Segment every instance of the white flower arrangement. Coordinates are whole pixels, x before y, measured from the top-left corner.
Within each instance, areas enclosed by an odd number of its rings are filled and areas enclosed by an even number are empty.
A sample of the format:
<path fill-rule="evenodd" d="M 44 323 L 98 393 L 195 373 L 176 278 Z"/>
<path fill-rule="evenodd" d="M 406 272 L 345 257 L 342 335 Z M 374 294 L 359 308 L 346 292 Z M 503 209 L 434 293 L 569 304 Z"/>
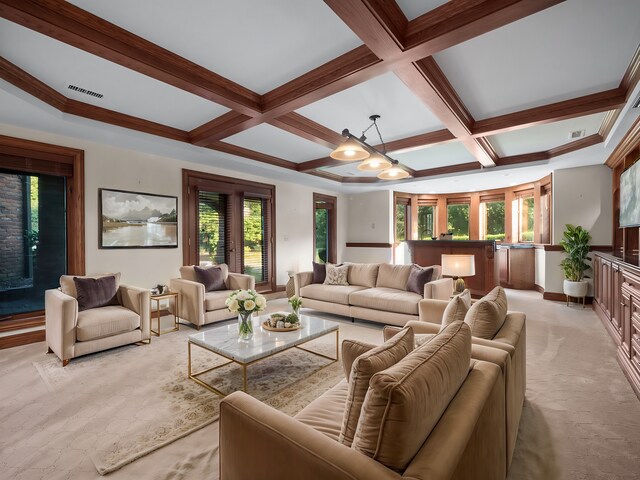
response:
<path fill-rule="evenodd" d="M 235 314 L 244 313 L 251 313 L 264 311 L 266 307 L 266 301 L 265 297 L 259 294 L 254 290 L 236 290 L 230 294 L 225 303 L 230 312 Z"/>

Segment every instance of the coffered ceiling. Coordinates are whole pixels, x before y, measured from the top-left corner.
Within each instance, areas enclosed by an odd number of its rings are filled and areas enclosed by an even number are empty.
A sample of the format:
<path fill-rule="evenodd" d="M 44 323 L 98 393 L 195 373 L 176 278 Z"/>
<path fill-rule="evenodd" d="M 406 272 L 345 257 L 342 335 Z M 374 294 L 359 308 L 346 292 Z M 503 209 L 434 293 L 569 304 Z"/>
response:
<path fill-rule="evenodd" d="M 43 128 L 32 107 L 67 123 L 101 122 L 106 130 L 121 129 L 124 135 L 170 142 L 177 156 L 200 150 L 216 164 L 245 172 L 247 165 L 283 178 L 314 178 L 328 185 L 389 185 L 351 165 L 328 158 L 330 151 L 342 141 L 340 133 L 345 127 L 357 135 L 369 125 L 368 115 L 380 114 L 379 126 L 390 155 L 413 175 L 403 182 L 419 182 L 431 178 L 524 169 L 543 162 L 547 164 L 584 150 L 584 161 L 605 163 L 596 153 L 621 122 L 620 111 L 633 100 L 640 75 L 640 3 L 636 0 L 451 0 L 324 0 L 240 0 L 236 1 L 110 0 L 0 0 L 0 100 L 14 108 L 0 115 L 3 122 Z M 17 90 L 32 98 L 27 108 L 12 100 Z M 101 94 L 100 98 L 68 89 L 69 84 Z M 369 130 L 368 142 L 378 144 L 378 137 Z"/>

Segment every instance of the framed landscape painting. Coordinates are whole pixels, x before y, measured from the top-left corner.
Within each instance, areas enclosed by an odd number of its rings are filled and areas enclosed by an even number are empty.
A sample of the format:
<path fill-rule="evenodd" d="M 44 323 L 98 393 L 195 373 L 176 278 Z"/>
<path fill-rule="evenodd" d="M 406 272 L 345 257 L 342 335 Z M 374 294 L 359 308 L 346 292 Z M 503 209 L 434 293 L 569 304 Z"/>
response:
<path fill-rule="evenodd" d="M 177 197 L 135 192 L 106 189 L 99 189 L 98 196 L 100 222 L 99 227 L 99 247 L 105 249 L 128 248 L 177 248 L 178 244 L 177 219 Z"/>

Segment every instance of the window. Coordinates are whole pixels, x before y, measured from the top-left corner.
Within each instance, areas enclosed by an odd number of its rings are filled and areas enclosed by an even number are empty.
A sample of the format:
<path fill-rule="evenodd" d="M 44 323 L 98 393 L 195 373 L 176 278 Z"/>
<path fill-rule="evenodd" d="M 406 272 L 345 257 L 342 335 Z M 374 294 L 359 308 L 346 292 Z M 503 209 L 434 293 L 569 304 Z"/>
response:
<path fill-rule="evenodd" d="M 534 200 L 533 196 L 522 196 L 518 198 L 518 242 L 533 242 L 534 238 Z"/>
<path fill-rule="evenodd" d="M 505 204 L 504 199 L 500 201 L 485 201 L 480 204 L 480 238 L 484 240 L 490 240 L 503 241 L 505 238 Z"/>
<path fill-rule="evenodd" d="M 541 222 L 540 229 L 541 238 L 540 239 L 540 243 L 547 244 L 551 243 L 551 185 L 547 185 L 542 188 L 542 192 L 540 198 L 540 211 L 541 209 L 540 218 Z"/>
<path fill-rule="evenodd" d="M 337 259 L 337 234 L 336 230 L 337 220 L 337 201 L 336 197 L 314 193 L 314 261 L 320 263 L 336 263 Z"/>
<path fill-rule="evenodd" d="M 469 214 L 470 204 L 449 204 L 447 207 L 447 223 L 448 231 L 452 233 L 454 240 L 469 240 Z"/>
<path fill-rule="evenodd" d="M 273 201 L 275 190 L 273 186 L 197 172 L 183 170 L 184 183 L 183 190 L 185 214 L 184 243 L 183 264 L 198 264 L 202 265 L 226 263 L 231 271 L 251 275 L 256 279 L 256 288 L 264 292 L 275 289 L 275 279 L 273 261 L 275 257 L 274 246 L 272 241 L 273 209 Z"/>
<path fill-rule="evenodd" d="M 395 239 L 397 243 L 403 242 L 411 238 L 410 233 L 411 216 L 410 211 L 410 200 L 407 198 L 397 198 L 395 205 L 396 231 Z"/>
<path fill-rule="evenodd" d="M 435 207 L 434 205 L 418 205 L 418 240 L 431 240 L 434 235 L 434 229 Z"/>

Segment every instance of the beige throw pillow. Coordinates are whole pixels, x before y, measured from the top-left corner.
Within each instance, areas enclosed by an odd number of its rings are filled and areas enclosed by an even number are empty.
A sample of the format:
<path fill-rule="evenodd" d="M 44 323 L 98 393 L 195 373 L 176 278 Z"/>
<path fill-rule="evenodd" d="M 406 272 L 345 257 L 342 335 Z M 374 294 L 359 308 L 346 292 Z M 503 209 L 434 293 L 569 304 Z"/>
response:
<path fill-rule="evenodd" d="M 471 331 L 464 322 L 457 322 L 450 325 L 429 342 L 422 345 L 393 366 L 372 376 L 356 431 L 352 447 L 397 472 L 403 472 L 422 446 L 468 375 L 471 353 Z"/>
<path fill-rule="evenodd" d="M 463 292 L 451 299 L 443 313 L 440 331 L 444 330 L 449 325 L 457 321 L 463 322 L 467 313 L 471 306 L 471 297 L 469 289 L 465 289 Z"/>
<path fill-rule="evenodd" d="M 465 317 L 464 321 L 470 326 L 472 335 L 476 337 L 487 339 L 493 339 L 502 326 L 505 320 L 507 312 L 507 298 L 503 287 L 496 287 L 484 297 L 471 306 Z"/>
<path fill-rule="evenodd" d="M 347 281 L 349 265 L 345 265 L 339 266 L 332 264 L 326 263 L 326 277 L 324 283 L 326 285 L 349 285 L 348 281 Z"/>
<path fill-rule="evenodd" d="M 351 446 L 361 412 L 361 408 L 368 390 L 370 378 L 376 373 L 392 366 L 412 351 L 414 347 L 414 336 L 412 328 L 402 329 L 402 330 L 383 344 L 357 357 L 353 363 L 349 379 L 349 386 L 339 441 L 347 446 Z"/>
<path fill-rule="evenodd" d="M 366 343 L 355 340 L 345 339 L 341 345 L 341 356 L 343 369 L 345 374 L 345 378 L 349 381 L 352 367 L 355 360 L 361 355 L 377 347 L 375 345 Z"/>

